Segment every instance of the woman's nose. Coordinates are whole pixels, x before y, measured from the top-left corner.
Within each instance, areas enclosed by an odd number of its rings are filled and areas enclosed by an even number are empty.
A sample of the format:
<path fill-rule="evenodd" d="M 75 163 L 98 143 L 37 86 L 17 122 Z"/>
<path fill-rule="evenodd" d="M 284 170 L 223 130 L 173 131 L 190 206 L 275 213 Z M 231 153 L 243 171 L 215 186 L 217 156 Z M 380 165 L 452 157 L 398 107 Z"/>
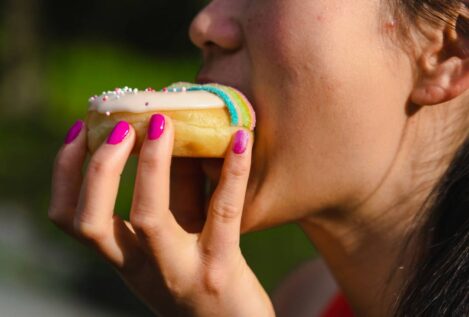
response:
<path fill-rule="evenodd" d="M 229 51 L 234 51 L 239 49 L 242 45 L 242 32 L 237 11 L 239 11 L 235 4 L 238 1 L 224 0 L 214 0 L 197 15 L 192 22 L 189 31 L 190 40 L 205 53 L 211 49 L 216 48 Z"/>

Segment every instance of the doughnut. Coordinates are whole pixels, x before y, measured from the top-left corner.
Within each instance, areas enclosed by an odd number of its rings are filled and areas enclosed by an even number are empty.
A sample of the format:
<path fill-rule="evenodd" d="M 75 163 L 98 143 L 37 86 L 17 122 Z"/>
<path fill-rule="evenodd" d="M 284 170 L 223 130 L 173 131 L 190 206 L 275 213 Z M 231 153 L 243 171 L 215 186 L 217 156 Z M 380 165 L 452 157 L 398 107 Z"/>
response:
<path fill-rule="evenodd" d="M 86 121 L 88 149 L 92 154 L 104 142 L 116 123 L 123 120 L 132 125 L 136 132 L 137 141 L 132 153 L 137 155 L 147 133 L 148 123 L 152 115 L 156 113 L 164 114 L 172 119 L 175 133 L 173 156 L 182 157 L 218 158 L 224 157 L 234 133 L 241 128 L 248 130 L 252 135 L 256 124 L 256 116 L 251 104 L 243 94 L 234 88 L 218 84 L 195 84 L 183 82 L 173 84 L 158 91 L 148 88 L 142 91 L 126 87 L 108 91 L 90 98 Z"/>

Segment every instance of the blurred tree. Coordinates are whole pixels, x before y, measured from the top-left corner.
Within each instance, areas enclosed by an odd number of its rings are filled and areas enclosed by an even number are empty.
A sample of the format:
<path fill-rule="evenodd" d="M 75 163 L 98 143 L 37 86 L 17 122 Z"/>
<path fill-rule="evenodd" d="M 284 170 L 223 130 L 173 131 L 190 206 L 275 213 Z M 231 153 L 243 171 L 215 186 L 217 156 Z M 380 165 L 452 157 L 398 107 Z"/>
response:
<path fill-rule="evenodd" d="M 1 47 L 1 68 L 0 87 L 1 91 L 0 98 L 1 105 L 0 112 L 3 118 L 8 117 L 22 117 L 34 115 L 39 110 L 39 106 L 42 105 L 40 59 L 39 52 L 40 38 L 38 25 L 39 13 L 38 15 L 39 5 L 38 0 L 7 0 L 3 2 L 4 12 L 8 12 L 7 16 L 3 16 L 3 43 Z"/>

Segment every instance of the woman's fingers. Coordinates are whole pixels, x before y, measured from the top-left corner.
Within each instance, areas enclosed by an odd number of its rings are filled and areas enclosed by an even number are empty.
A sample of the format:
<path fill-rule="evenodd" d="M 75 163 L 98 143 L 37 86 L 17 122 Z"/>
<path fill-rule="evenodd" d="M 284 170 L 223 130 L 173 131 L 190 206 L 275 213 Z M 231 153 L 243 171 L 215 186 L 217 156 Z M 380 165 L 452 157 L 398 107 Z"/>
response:
<path fill-rule="evenodd" d="M 154 114 L 150 121 L 147 137 L 143 144 L 140 152 L 130 219 L 131 223 L 144 247 L 149 249 L 151 255 L 157 258 L 164 252 L 166 259 L 171 256 L 171 251 L 180 252 L 178 248 L 178 242 L 187 237 L 186 232 L 179 226 L 169 208 L 170 169 L 174 137 L 173 127 L 169 118 L 159 114 Z"/>
<path fill-rule="evenodd" d="M 106 140 L 90 159 L 80 195 L 80 199 L 74 221 L 75 232 L 79 237 L 92 244 L 106 258 L 116 266 L 121 266 L 125 260 L 125 247 L 132 243 L 132 233 L 119 217 L 114 217 L 114 209 L 121 175 L 135 142 L 135 132 L 127 122 L 118 122 Z"/>
<path fill-rule="evenodd" d="M 240 130 L 234 136 L 231 146 L 231 150 L 226 156 L 220 180 L 211 200 L 207 216 L 207 220 L 199 240 L 203 251 L 206 256 L 220 258 L 231 255 L 233 250 L 239 248 L 240 226 L 246 190 L 251 166 L 252 138 L 250 133 L 244 130 Z"/>
<path fill-rule="evenodd" d="M 58 154 L 55 161 L 52 182 L 52 195 L 48 215 L 52 222 L 71 235 L 73 232 L 73 220 L 78 201 L 82 178 L 81 170 L 86 156 L 86 142 L 85 123 L 79 119 L 70 129 L 66 137 L 65 142 Z"/>

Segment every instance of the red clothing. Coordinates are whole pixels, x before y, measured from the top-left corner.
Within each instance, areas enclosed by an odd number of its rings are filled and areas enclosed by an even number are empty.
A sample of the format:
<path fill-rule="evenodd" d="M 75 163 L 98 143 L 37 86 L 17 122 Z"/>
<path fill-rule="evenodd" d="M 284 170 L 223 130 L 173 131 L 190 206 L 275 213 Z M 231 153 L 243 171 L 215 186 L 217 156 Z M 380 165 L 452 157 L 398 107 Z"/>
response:
<path fill-rule="evenodd" d="M 352 310 L 346 299 L 343 294 L 339 293 L 331 300 L 331 302 L 330 303 L 324 311 L 321 316 L 322 317 L 354 317 L 353 311 Z"/>

